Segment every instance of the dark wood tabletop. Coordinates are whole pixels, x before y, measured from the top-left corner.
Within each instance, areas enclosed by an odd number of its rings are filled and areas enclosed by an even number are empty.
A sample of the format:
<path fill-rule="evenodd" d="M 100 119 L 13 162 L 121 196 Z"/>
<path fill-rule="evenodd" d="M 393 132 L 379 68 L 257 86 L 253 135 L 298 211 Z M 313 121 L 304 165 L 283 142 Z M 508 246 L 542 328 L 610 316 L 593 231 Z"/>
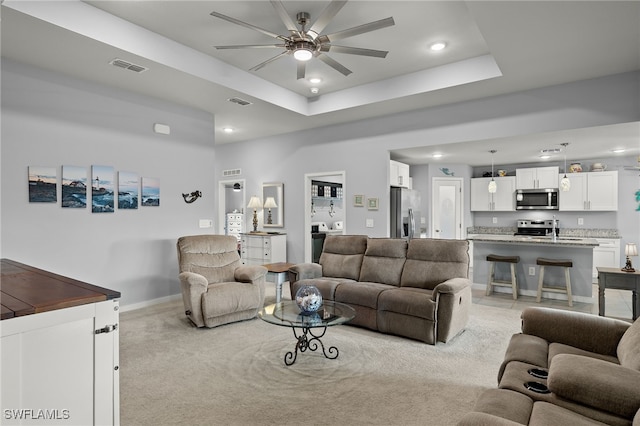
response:
<path fill-rule="evenodd" d="M 5 319 L 91 303 L 120 298 L 120 292 L 107 289 L 7 259 L 0 259 L 0 290 L 1 320 Z"/>

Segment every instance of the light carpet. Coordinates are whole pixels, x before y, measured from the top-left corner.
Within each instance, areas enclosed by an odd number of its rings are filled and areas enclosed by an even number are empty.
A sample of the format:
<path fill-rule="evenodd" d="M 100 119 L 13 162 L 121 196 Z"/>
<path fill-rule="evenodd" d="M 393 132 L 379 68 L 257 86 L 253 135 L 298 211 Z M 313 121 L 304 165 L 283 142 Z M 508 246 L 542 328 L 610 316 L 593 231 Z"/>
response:
<path fill-rule="evenodd" d="M 291 329 L 272 325 L 256 319 L 209 329 L 196 329 L 184 318 L 182 301 L 175 301 L 124 313 L 120 317 L 120 378 L 121 422 L 122 426 L 193 425 L 258 425 L 262 424 L 301 425 L 455 425 L 464 414 L 471 411 L 477 398 L 482 391 L 496 386 L 496 375 L 510 337 L 520 329 L 520 312 L 473 304 L 467 330 L 447 344 L 430 345 L 351 326 L 338 326 L 329 328 L 322 342 L 339 349 L 338 359 L 325 359 L 321 352 L 306 352 L 298 355 L 296 363 L 290 367 L 284 364 L 284 354 L 294 349 L 295 340 Z"/>

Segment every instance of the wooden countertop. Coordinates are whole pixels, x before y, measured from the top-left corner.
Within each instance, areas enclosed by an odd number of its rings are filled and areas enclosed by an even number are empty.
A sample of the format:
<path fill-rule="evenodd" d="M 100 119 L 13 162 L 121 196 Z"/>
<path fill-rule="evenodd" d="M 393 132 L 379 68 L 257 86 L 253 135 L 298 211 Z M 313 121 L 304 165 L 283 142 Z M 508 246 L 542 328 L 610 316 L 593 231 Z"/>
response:
<path fill-rule="evenodd" d="M 5 319 L 91 303 L 119 298 L 120 292 L 115 291 L 100 287 L 70 278 L 7 259 L 0 259 L 1 280 L 0 284 L 1 298 L 1 320 Z"/>
<path fill-rule="evenodd" d="M 526 236 L 504 235 L 486 235 L 478 234 L 467 239 L 477 242 L 491 243 L 489 242 L 516 244 L 555 246 L 563 246 L 581 248 L 592 248 L 600 245 L 597 240 L 590 238 L 558 237 L 554 240 L 550 237 L 536 237 Z"/>

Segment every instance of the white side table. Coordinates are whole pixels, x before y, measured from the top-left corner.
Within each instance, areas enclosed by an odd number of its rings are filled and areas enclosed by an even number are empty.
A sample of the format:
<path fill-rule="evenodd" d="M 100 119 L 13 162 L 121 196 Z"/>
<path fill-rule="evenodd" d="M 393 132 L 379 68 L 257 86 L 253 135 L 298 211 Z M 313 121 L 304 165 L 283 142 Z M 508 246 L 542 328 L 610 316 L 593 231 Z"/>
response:
<path fill-rule="evenodd" d="M 262 265 L 268 269 L 267 277 L 272 278 L 276 286 L 276 303 L 280 303 L 282 296 L 282 286 L 285 281 L 287 281 L 287 273 L 290 267 L 294 266 L 296 264 L 284 262 L 277 262 L 279 263 L 274 263 Z"/>

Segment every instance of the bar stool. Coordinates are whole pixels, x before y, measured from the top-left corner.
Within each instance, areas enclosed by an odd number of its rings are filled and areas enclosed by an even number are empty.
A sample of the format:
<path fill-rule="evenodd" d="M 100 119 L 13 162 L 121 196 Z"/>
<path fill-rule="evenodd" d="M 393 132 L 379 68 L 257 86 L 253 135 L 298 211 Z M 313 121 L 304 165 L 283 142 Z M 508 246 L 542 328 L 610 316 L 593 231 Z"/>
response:
<path fill-rule="evenodd" d="M 486 291 L 486 295 L 490 295 L 494 286 L 504 286 L 513 288 L 512 289 L 513 300 L 517 300 L 517 282 L 515 270 L 515 266 L 520 260 L 519 256 L 504 256 L 492 254 L 486 256 L 486 261 L 490 262 L 490 269 Z M 495 267 L 497 262 L 510 264 L 511 280 L 495 280 Z"/>
<path fill-rule="evenodd" d="M 566 293 L 568 298 L 568 305 L 572 308 L 572 298 L 570 276 L 569 268 L 573 266 L 572 259 L 557 259 L 537 258 L 536 264 L 540 266 L 540 270 L 537 294 L 537 302 L 540 302 L 543 290 L 551 292 Z M 543 282 L 544 278 L 545 266 L 564 267 L 565 277 L 565 288 L 556 286 L 546 287 Z"/>

